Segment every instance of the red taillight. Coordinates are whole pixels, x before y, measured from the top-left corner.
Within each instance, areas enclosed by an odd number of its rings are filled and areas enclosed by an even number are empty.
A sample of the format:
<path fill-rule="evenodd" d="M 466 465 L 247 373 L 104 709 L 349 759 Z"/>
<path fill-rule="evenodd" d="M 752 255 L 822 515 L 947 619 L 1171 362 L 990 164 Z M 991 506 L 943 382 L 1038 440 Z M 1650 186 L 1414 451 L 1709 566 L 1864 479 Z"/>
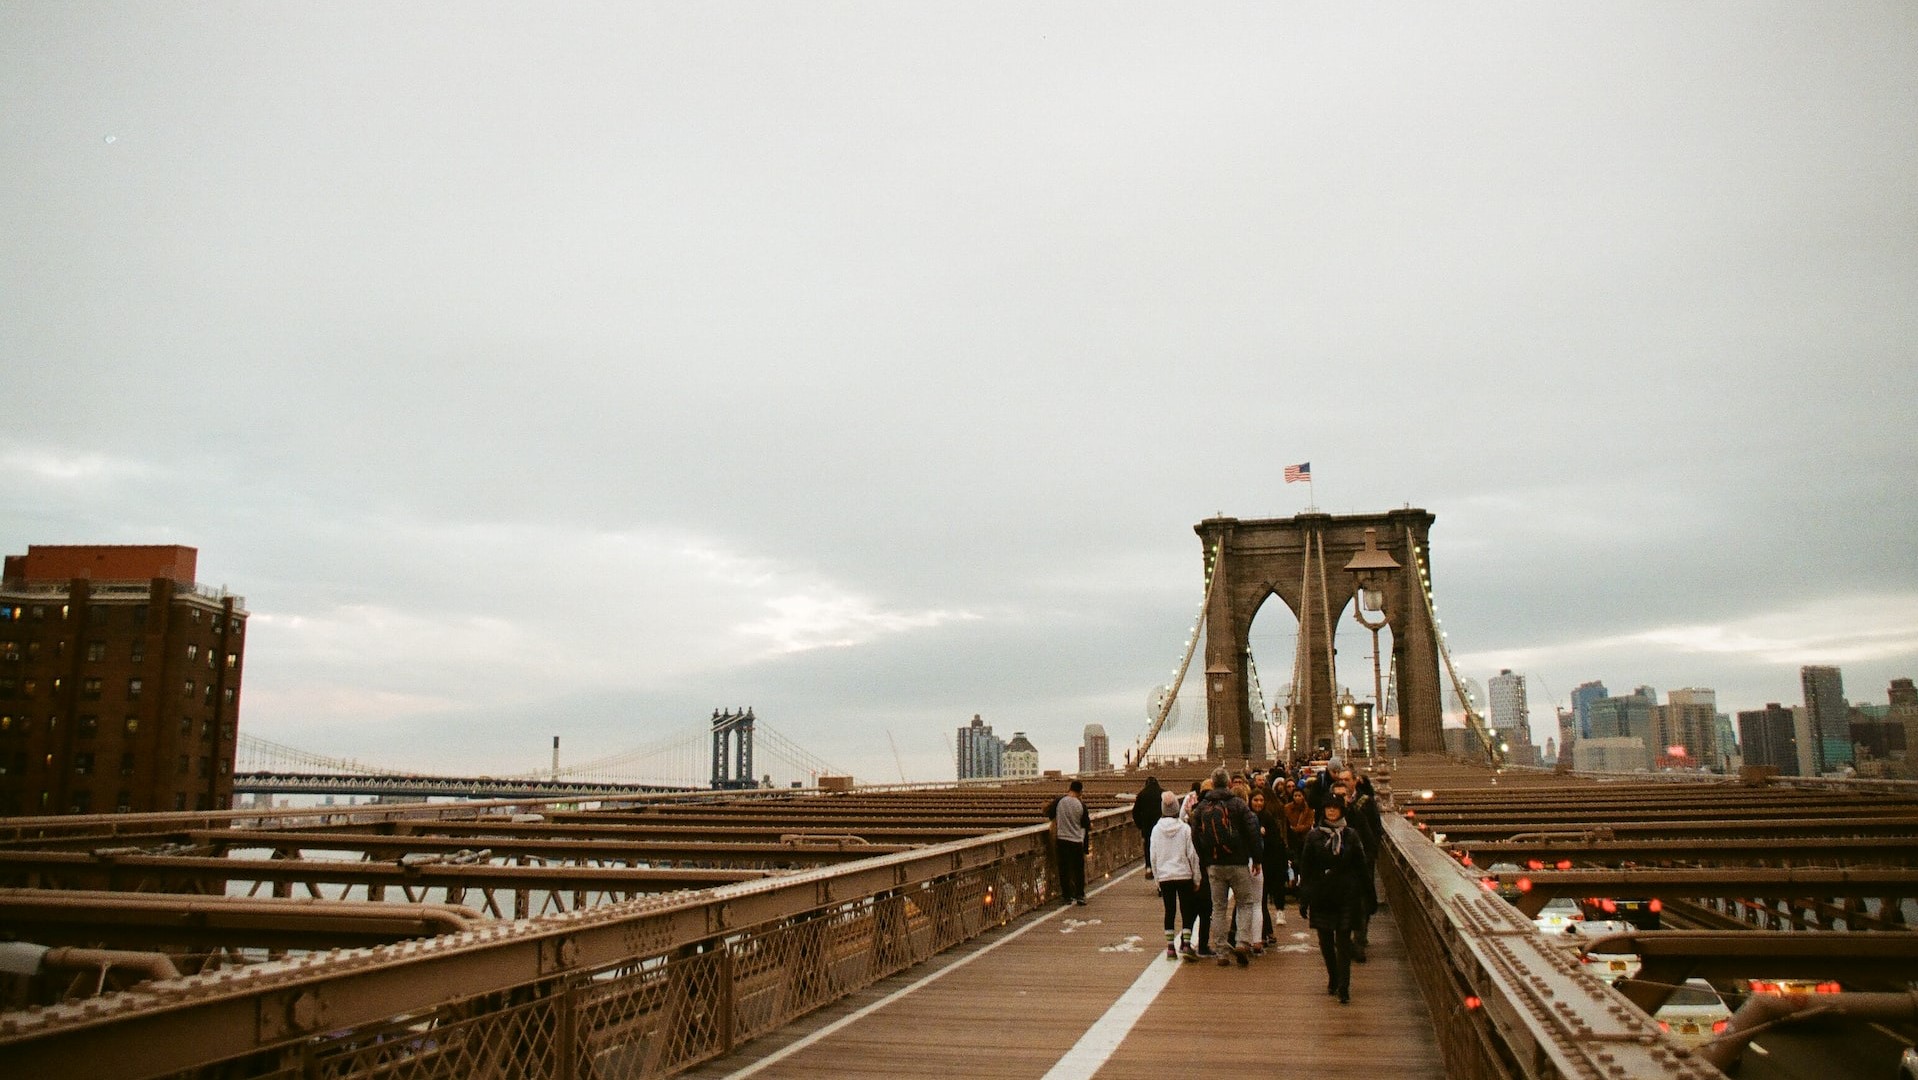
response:
<path fill-rule="evenodd" d="M 1648 910 L 1654 913 L 1658 913 L 1662 911 L 1662 901 L 1657 898 L 1653 898 L 1647 904 Z"/>
<path fill-rule="evenodd" d="M 1571 869 L 1573 864 L 1570 860 L 1561 860 L 1556 863 L 1556 868 L 1562 871 Z"/>
<path fill-rule="evenodd" d="M 1544 869 L 1544 862 L 1535 859 L 1527 861 L 1527 866 L 1529 870 L 1538 871 Z"/>
<path fill-rule="evenodd" d="M 1416 815 L 1415 809 L 1409 808 L 1405 811 L 1405 816 L 1409 818 L 1417 816 Z"/>
<path fill-rule="evenodd" d="M 1730 1021 L 1721 1019 L 1713 1022 L 1711 1030 L 1715 1035 L 1724 1033 L 1727 1029 Z"/>
<path fill-rule="evenodd" d="M 1488 877 L 1480 880 L 1481 887 L 1488 891 L 1495 891 L 1497 884 L 1497 879 Z"/>
<path fill-rule="evenodd" d="M 1527 893 L 1531 891 L 1533 887 L 1533 883 L 1529 877 L 1520 877 L 1516 883 L 1517 890 L 1522 893 Z"/>
<path fill-rule="evenodd" d="M 1461 862 L 1463 866 L 1470 867 L 1474 865 L 1471 857 L 1469 853 L 1462 856 Z"/>
<path fill-rule="evenodd" d="M 1464 1007 L 1468 1010 L 1475 1010 L 1481 1007 L 1482 1003 L 1481 999 L 1477 996 L 1473 995 L 1468 995 L 1463 1000 Z"/>
<path fill-rule="evenodd" d="M 1615 901 L 1609 898 L 1601 901 L 1600 906 L 1603 911 L 1609 914 L 1616 913 L 1617 909 L 1617 905 Z"/>
<path fill-rule="evenodd" d="M 1835 994 L 1841 992 L 1841 987 L 1839 983 L 1834 981 L 1819 982 L 1815 988 L 1815 992 L 1821 994 Z"/>
<path fill-rule="evenodd" d="M 1661 1020 L 1657 1021 L 1657 1023 L 1661 1031 L 1667 1033 L 1670 1031 L 1670 1026 L 1668 1022 Z"/>
<path fill-rule="evenodd" d="M 1781 992 L 1780 986 L 1776 983 L 1760 980 L 1754 980 L 1750 982 L 1751 992 L 1758 993 L 1776 994 Z"/>

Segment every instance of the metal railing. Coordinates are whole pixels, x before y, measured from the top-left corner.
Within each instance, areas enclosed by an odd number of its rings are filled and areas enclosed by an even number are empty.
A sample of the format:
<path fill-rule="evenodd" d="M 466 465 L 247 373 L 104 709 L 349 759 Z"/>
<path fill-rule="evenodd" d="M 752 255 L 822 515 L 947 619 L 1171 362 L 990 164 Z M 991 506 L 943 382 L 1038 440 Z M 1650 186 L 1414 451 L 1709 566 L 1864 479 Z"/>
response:
<path fill-rule="evenodd" d="M 1565 949 L 1549 944 L 1523 915 L 1493 893 L 1397 814 L 1384 814 L 1386 841 L 1378 869 L 1422 996 L 1432 1016 L 1447 1076 L 1472 1080 L 1546 1080 L 1552 1078 L 1722 1080 L 1722 1072 L 1664 1039 L 1653 1022 L 1607 986 L 1579 970 Z"/>
<path fill-rule="evenodd" d="M 693 1066 L 1056 898 L 1047 826 L 1038 825 L 748 883 L 644 899 L 384 947 L 348 950 L 139 986 L 108 997 L 0 1016 L 0 1059 L 21 1076 L 350 1078 L 507 1076 L 556 1079 L 666 1076 Z M 1096 813 L 1087 876 L 1095 879 L 1141 856 L 1140 838 L 1125 807 Z"/>

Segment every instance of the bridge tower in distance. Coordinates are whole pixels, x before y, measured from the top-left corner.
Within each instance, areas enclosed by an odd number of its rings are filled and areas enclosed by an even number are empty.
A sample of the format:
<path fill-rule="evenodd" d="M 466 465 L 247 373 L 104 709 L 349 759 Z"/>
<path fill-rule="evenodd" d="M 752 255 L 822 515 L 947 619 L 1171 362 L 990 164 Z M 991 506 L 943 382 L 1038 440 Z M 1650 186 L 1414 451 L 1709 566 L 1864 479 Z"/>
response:
<path fill-rule="evenodd" d="M 1300 647 L 1292 745 L 1307 751 L 1337 737 L 1335 643 L 1340 620 L 1362 584 L 1352 560 L 1364 553 L 1388 552 L 1398 567 L 1378 573 L 1373 585 L 1383 594 L 1383 617 L 1389 625 L 1402 747 L 1407 753 L 1443 751 L 1437 633 L 1418 568 L 1429 567 L 1429 530 L 1436 518 L 1425 510 L 1408 508 L 1381 514 L 1339 515 L 1308 513 L 1280 519 L 1208 518 L 1195 526 L 1207 558 L 1218 552 L 1211 595 L 1205 617 L 1209 756 L 1229 760 L 1257 756 L 1264 740 L 1257 730 L 1248 695 L 1246 663 L 1252 621 L 1267 599 L 1276 595 L 1298 618 Z M 1378 549 L 1366 542 L 1371 532 Z"/>
<path fill-rule="evenodd" d="M 713 762 L 711 784 L 714 790 L 757 788 L 759 782 L 754 779 L 753 754 L 753 734 L 755 719 L 752 709 L 748 707 L 736 712 L 715 710 L 711 720 Z"/>

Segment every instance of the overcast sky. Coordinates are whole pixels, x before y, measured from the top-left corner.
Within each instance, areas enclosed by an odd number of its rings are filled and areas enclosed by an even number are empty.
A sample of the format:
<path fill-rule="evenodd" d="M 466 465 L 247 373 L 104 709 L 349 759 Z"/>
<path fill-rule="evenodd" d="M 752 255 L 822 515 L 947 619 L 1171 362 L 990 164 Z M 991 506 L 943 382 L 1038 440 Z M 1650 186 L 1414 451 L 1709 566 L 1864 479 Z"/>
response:
<path fill-rule="evenodd" d="M 1439 611 L 1466 673 L 1527 673 L 1540 738 L 1576 683 L 1716 688 L 1724 711 L 1799 700 L 1799 665 L 1839 663 L 1853 701 L 1883 702 L 1888 678 L 1918 675 L 1918 8 L 1908 3 L 1299 4 L 90 4 L 0 3 L 0 543 L 16 554 L 32 543 L 181 543 L 199 548 L 200 580 L 242 593 L 251 612 L 242 730 L 316 751 L 420 768 L 514 771 L 543 763 L 555 733 L 572 761 L 698 732 L 713 708 L 749 705 L 774 730 L 865 780 L 950 776 L 949 736 L 973 715 L 1034 739 L 1046 767 L 1071 767 L 1082 725 L 1101 722 L 1121 747 L 1143 733 L 1147 690 L 1169 676 L 1201 597 L 1200 518 L 1291 516 L 1307 504 L 1282 467 L 1311 461 L 1321 510 L 1429 509 Z M 1271 604 L 1254 631 L 1268 693 L 1290 667 L 1294 620 Z M 1346 623 L 1340 680 L 1369 693 L 1365 640 Z"/>

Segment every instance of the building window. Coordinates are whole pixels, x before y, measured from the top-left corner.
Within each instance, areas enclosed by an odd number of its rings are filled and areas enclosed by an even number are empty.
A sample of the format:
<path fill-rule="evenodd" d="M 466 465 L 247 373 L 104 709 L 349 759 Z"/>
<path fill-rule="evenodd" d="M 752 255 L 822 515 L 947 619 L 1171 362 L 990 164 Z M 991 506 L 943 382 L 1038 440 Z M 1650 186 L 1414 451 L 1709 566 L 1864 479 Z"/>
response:
<path fill-rule="evenodd" d="M 132 678 L 128 680 L 127 693 L 128 700 L 136 700 L 140 698 L 143 690 L 143 680 L 139 678 Z"/>
<path fill-rule="evenodd" d="M 144 625 L 148 618 L 148 607 L 145 603 L 131 607 L 133 621 L 136 626 Z"/>
<path fill-rule="evenodd" d="M 235 690 L 231 688 L 226 688 L 223 693 L 225 703 L 231 705 L 235 699 Z"/>
<path fill-rule="evenodd" d="M 133 753 L 128 752 L 121 755 L 120 771 L 122 775 L 131 775 L 135 770 L 135 757 Z"/>
<path fill-rule="evenodd" d="M 199 762 L 198 775 L 203 778 L 210 777 L 212 772 L 211 765 L 211 756 L 201 756 Z"/>
<path fill-rule="evenodd" d="M 129 812 L 131 799 L 129 791 L 122 789 L 117 796 L 117 801 L 116 812 L 123 813 Z"/>
<path fill-rule="evenodd" d="M 109 611 L 107 607 L 96 604 L 88 606 L 87 615 L 88 623 L 96 625 L 103 625 L 108 621 Z"/>
<path fill-rule="evenodd" d="M 15 696 L 17 691 L 17 687 L 16 680 L 11 677 L 0 677 L 0 698 L 11 698 Z"/>
<path fill-rule="evenodd" d="M 209 670 L 215 668 L 215 653 L 210 647 L 205 654 L 206 665 Z"/>
<path fill-rule="evenodd" d="M 191 736 L 192 730 L 192 720 L 187 717 L 182 717 L 180 721 L 180 729 L 179 733 L 181 738 L 187 738 Z"/>
<path fill-rule="evenodd" d="M 201 611 L 196 608 L 191 610 L 191 617 L 194 622 L 198 622 L 201 621 Z"/>
<path fill-rule="evenodd" d="M 41 643 L 37 641 L 27 643 L 27 657 L 29 661 L 35 660 L 39 657 L 41 649 Z"/>
<path fill-rule="evenodd" d="M 193 695 L 195 684 L 193 680 L 189 679 L 184 681 L 183 692 L 183 696 L 189 698 Z"/>
<path fill-rule="evenodd" d="M 79 775 L 88 775 L 92 773 L 94 768 L 94 754 L 90 752 L 79 752 L 74 755 L 74 772 Z"/>
<path fill-rule="evenodd" d="M 243 621 L 237 617 L 231 618 L 231 633 L 236 636 L 242 634 L 243 630 Z"/>
<path fill-rule="evenodd" d="M 31 610 L 31 617 L 36 620 L 44 620 L 46 615 L 46 609 L 44 605 L 34 605 Z"/>
<path fill-rule="evenodd" d="M 174 797 L 175 804 L 174 808 L 177 812 L 186 810 L 186 793 L 176 793 Z"/>
<path fill-rule="evenodd" d="M 139 718 L 136 716 L 127 716 L 125 719 L 125 732 L 130 735 L 135 734 L 139 726 Z"/>
<path fill-rule="evenodd" d="M 201 734 L 202 741 L 211 741 L 213 736 L 214 726 L 211 719 L 202 721 Z"/>
<path fill-rule="evenodd" d="M 89 738 L 97 734 L 98 721 L 96 716 L 86 715 L 78 718 L 76 726 L 76 737 Z"/>
<path fill-rule="evenodd" d="M 211 705 L 213 700 L 215 689 L 214 684 L 208 683 L 203 687 L 203 703 Z"/>
<path fill-rule="evenodd" d="M 87 644 L 86 651 L 86 660 L 92 662 L 105 660 L 106 646 L 103 641 L 92 641 Z"/>
<path fill-rule="evenodd" d="M 131 645 L 130 660 L 134 663 L 142 663 L 144 659 L 145 643 L 144 639 L 136 639 Z"/>
<path fill-rule="evenodd" d="M 236 670 L 238 662 L 238 657 L 237 653 L 228 653 L 226 657 L 226 665 L 228 670 Z"/>
<path fill-rule="evenodd" d="M 178 756 L 177 769 L 177 774 L 183 776 L 188 774 L 189 770 L 189 759 L 188 755 L 182 754 Z"/>
<path fill-rule="evenodd" d="M 32 679 L 28 679 L 23 682 L 23 696 L 30 698 L 37 697 L 37 680 Z"/>
<path fill-rule="evenodd" d="M 188 661 L 192 661 L 198 658 L 198 644 L 189 643 L 186 647 L 186 657 Z"/>
<path fill-rule="evenodd" d="M 0 734 L 10 734 L 14 729 L 14 718 L 10 715 L 0 715 Z"/>
<path fill-rule="evenodd" d="M 79 791 L 74 793 L 71 807 L 73 813 L 82 814 L 91 813 L 91 796 L 90 791 Z"/>
<path fill-rule="evenodd" d="M 82 698 L 88 700 L 99 700 L 102 693 L 102 680 L 97 677 L 83 678 L 82 691 Z"/>
<path fill-rule="evenodd" d="M 13 641 L 0 642 L 0 660 L 16 662 L 20 660 L 22 655 L 19 642 Z"/>

